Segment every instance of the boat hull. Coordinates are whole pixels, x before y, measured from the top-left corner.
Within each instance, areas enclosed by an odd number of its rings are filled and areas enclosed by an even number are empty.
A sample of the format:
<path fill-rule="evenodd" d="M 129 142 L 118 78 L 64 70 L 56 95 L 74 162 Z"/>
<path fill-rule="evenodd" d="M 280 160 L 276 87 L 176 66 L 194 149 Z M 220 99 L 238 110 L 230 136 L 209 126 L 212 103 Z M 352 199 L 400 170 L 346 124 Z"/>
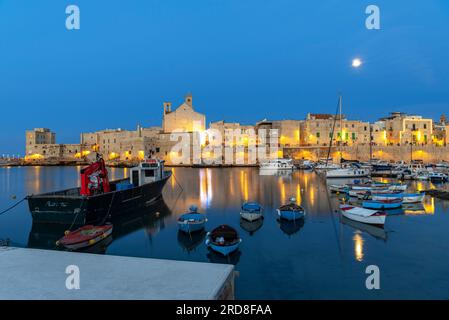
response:
<path fill-rule="evenodd" d="M 227 256 L 238 249 L 242 240 L 240 238 L 238 242 L 232 245 L 221 246 L 219 245 L 214 244 L 213 242 L 208 239 L 207 241 L 206 239 L 206 245 L 214 251 L 219 253 L 223 255 L 223 256 Z"/>
<path fill-rule="evenodd" d="M 94 224 L 106 218 L 107 214 L 111 219 L 142 207 L 148 206 L 160 199 L 163 188 L 168 180 L 171 176 L 171 172 L 166 172 L 166 176 L 161 180 L 130 189 L 115 191 L 103 194 L 91 196 L 83 196 L 75 195 L 80 189 L 72 189 L 59 192 L 33 196 L 28 197 L 29 210 L 31 212 L 34 223 L 55 223 L 81 225 L 90 224 Z"/>
<path fill-rule="evenodd" d="M 304 211 L 291 211 L 281 210 L 277 209 L 278 214 L 280 218 L 285 220 L 292 221 L 298 220 L 304 217 L 305 214 Z"/>
<path fill-rule="evenodd" d="M 376 215 L 366 217 L 362 217 L 358 215 L 352 214 L 351 213 L 346 211 L 342 211 L 342 215 L 349 219 L 359 222 L 380 226 L 384 226 L 385 222 L 386 215 L 382 215 L 374 216 Z"/>
<path fill-rule="evenodd" d="M 386 195 L 388 194 L 382 195 L 372 195 L 373 200 L 393 200 L 397 199 L 398 200 L 402 200 L 403 204 L 408 204 L 419 203 L 423 202 L 425 196 L 424 192 L 423 194 L 408 194 L 410 195 L 404 194 L 396 194 Z"/>
<path fill-rule="evenodd" d="M 387 202 L 369 201 L 364 201 L 362 204 L 363 207 L 369 209 L 385 210 L 386 209 L 396 209 L 401 207 L 402 205 L 402 201 L 397 201 L 395 200 L 388 203 Z"/>
<path fill-rule="evenodd" d="M 204 230 L 205 226 L 205 221 L 201 222 L 189 223 L 178 222 L 178 226 L 179 230 L 185 233 L 189 233 L 198 232 Z"/>
<path fill-rule="evenodd" d="M 242 219 L 246 220 L 251 222 L 254 221 L 261 219 L 263 216 L 262 212 L 251 212 L 241 211 L 240 214 Z"/>

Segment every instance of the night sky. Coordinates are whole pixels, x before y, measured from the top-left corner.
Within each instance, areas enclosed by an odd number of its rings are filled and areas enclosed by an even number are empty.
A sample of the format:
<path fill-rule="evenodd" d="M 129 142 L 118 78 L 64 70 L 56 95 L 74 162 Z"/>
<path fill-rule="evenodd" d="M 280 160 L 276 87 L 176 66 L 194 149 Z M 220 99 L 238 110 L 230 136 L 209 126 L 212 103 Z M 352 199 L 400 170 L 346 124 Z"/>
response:
<path fill-rule="evenodd" d="M 250 124 L 262 119 L 303 119 L 308 112 L 334 113 L 339 92 L 343 92 L 343 112 L 352 118 L 373 121 L 392 111 L 415 113 L 438 119 L 443 112 L 449 113 L 449 0 L 408 1 L 266 0 L 120 0 L 0 0 L 0 99 L 1 117 L 0 154 L 24 153 L 25 130 L 36 127 L 48 127 L 57 133 L 57 143 L 79 143 L 79 133 L 109 128 L 134 129 L 138 123 L 144 126 L 161 125 L 163 101 L 172 101 L 176 107 L 187 92 L 192 92 L 195 109 L 206 114 L 207 122 L 223 120 Z M 65 7 L 70 4 L 78 5 L 81 12 L 81 30 L 67 31 Z M 365 8 L 371 4 L 380 6 L 381 30 L 368 30 L 365 26 Z M 365 62 L 360 69 L 351 69 L 351 60 L 358 56 Z"/>

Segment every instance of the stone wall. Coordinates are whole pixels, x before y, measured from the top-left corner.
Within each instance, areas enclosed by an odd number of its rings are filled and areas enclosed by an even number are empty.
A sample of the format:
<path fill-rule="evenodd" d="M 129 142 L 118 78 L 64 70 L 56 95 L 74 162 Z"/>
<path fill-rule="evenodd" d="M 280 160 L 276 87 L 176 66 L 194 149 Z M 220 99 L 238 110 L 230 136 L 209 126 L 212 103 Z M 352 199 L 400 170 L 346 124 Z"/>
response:
<path fill-rule="evenodd" d="M 425 162 L 438 162 L 442 160 L 449 161 L 449 146 L 442 146 L 442 147 L 431 145 L 417 146 L 373 146 L 372 148 L 373 158 L 375 158 L 387 161 L 399 161 L 422 160 Z M 284 157 L 288 158 L 317 160 L 321 158 L 326 158 L 328 151 L 328 147 L 303 147 L 301 148 L 284 148 Z M 342 158 L 354 160 L 367 161 L 370 159 L 370 150 L 369 145 L 360 145 L 356 146 L 352 146 L 342 147 Z M 336 160 L 340 158 L 338 147 L 333 147 L 329 156 Z"/>

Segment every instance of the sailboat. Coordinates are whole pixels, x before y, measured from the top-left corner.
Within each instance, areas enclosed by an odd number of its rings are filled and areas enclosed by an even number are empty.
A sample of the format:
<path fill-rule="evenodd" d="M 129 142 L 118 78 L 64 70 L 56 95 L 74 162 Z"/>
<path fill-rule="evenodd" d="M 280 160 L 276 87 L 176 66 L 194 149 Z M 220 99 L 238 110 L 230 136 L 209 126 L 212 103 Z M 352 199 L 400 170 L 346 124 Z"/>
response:
<path fill-rule="evenodd" d="M 367 177 L 370 175 L 370 171 L 366 168 L 357 163 L 352 162 L 347 164 L 343 168 L 342 159 L 342 152 L 341 147 L 343 140 L 343 134 L 342 111 L 342 97 L 340 94 L 338 103 L 339 109 L 340 131 L 340 138 L 341 140 L 339 145 L 340 161 L 340 168 L 326 171 L 326 178 L 354 178 Z M 335 115 L 333 130 L 332 128 L 331 140 L 329 148 L 331 148 L 334 133 L 335 123 L 337 118 Z"/>

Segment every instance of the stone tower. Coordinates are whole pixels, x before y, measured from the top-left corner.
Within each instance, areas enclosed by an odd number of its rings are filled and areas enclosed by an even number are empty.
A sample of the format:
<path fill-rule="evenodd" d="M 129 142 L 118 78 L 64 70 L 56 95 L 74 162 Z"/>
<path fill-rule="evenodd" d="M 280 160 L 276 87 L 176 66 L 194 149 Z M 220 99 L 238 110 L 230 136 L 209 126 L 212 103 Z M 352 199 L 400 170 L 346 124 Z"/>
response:
<path fill-rule="evenodd" d="M 443 115 L 445 114 L 441 115 L 440 120 L 440 124 L 445 125 L 447 123 L 447 119 L 445 115 Z"/>

